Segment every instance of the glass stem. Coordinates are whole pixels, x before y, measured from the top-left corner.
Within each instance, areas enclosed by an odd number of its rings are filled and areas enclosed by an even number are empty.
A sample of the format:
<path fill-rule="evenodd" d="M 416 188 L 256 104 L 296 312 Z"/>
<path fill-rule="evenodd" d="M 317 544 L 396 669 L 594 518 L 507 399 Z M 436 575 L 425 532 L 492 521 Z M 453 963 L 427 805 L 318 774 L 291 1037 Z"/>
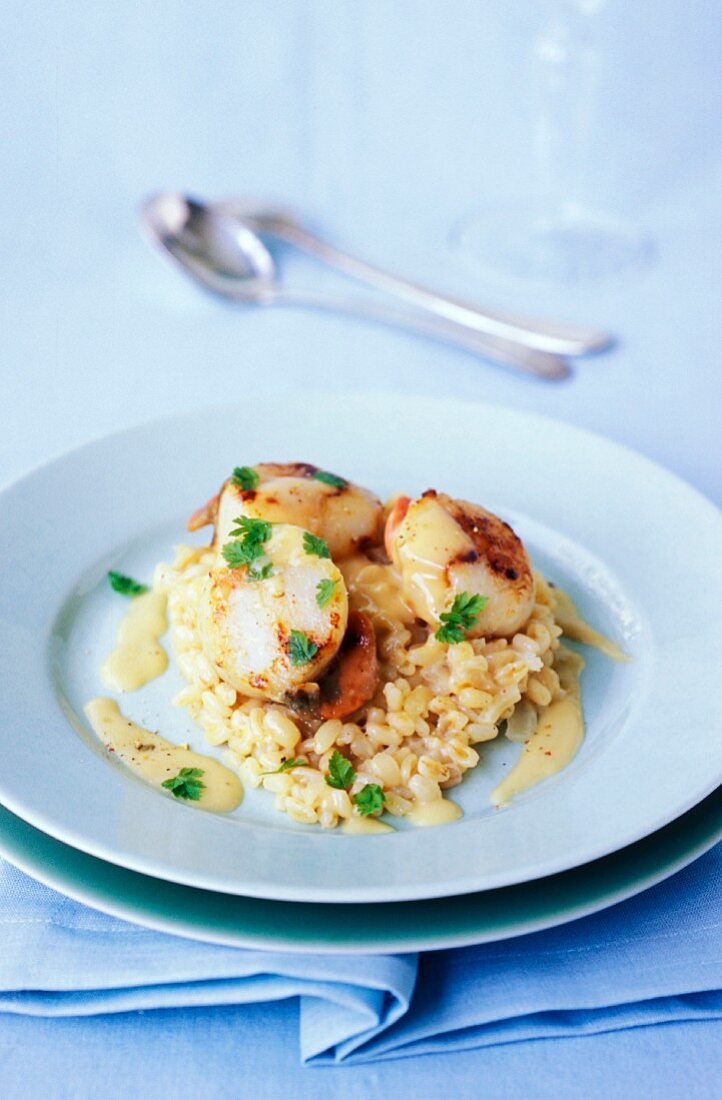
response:
<path fill-rule="evenodd" d="M 589 143 L 592 130 L 592 116 L 599 80 L 599 51 L 593 16 L 605 0 L 551 0 L 547 25 L 535 44 L 533 51 L 533 151 L 537 221 L 543 228 L 567 217 L 573 218 L 585 205 L 584 166 L 589 163 Z"/>

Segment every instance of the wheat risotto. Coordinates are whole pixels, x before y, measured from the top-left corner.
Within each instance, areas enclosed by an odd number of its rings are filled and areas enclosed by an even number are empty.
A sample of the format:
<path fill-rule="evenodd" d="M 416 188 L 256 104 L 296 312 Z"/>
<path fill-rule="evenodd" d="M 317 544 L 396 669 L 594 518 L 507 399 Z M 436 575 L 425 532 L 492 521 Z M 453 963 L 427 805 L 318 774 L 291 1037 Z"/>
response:
<path fill-rule="evenodd" d="M 430 490 L 414 500 L 399 495 L 384 506 L 371 493 L 314 466 L 297 463 L 237 467 L 216 496 L 190 516 L 189 529 L 214 524 L 210 547 L 177 546 L 174 561 L 157 566 L 153 589 L 167 598 L 172 645 L 186 685 L 175 699 L 203 729 L 211 744 L 225 747 L 225 759 L 247 785 L 260 786 L 274 796 L 276 808 L 301 823 L 351 827 L 359 818 L 371 823 L 383 813 L 424 823 L 456 817 L 446 795 L 479 760 L 479 746 L 503 734 L 528 749 L 543 732 L 544 721 L 565 698 L 575 703 L 581 739 L 582 722 L 576 683 L 583 661 L 560 643 L 559 592 L 531 568 L 524 546 L 508 525 L 479 506 Z M 541 744 L 542 777 L 561 766 Z M 572 604 L 565 596 L 563 609 L 569 624 Z"/>

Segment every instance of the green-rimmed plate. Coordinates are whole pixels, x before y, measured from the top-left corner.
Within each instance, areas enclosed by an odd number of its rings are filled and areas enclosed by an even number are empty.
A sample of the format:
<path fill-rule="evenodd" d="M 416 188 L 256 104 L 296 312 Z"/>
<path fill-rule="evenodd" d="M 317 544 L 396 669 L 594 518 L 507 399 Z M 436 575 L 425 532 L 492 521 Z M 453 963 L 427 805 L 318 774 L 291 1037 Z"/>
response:
<path fill-rule="evenodd" d="M 310 953 L 371 953 L 431 950 L 500 940 L 558 925 L 600 910 L 636 894 L 678 871 L 722 839 L 722 792 L 722 787 L 668 826 L 627 848 L 588 865 L 530 883 L 448 899 L 358 906 L 279 902 L 234 896 L 162 881 L 103 861 L 56 841 L 0 807 L 0 853 L 28 874 L 82 902 L 113 915 L 169 933 L 239 947 Z"/>

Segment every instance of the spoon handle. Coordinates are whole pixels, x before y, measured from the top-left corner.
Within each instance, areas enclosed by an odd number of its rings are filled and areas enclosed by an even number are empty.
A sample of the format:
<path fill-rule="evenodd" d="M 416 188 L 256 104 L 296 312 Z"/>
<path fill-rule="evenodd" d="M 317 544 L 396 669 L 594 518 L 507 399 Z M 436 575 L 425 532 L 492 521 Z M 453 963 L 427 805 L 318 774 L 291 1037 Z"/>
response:
<path fill-rule="evenodd" d="M 375 267 L 328 244 L 289 218 L 269 216 L 257 219 L 242 212 L 229 203 L 228 207 L 259 231 L 267 233 L 295 246 L 347 275 L 402 298 L 408 303 L 454 323 L 494 337 L 522 343 L 529 347 L 560 354 L 581 355 L 606 349 L 613 343 L 613 335 L 594 328 L 558 323 L 479 308 L 475 305 L 444 296 L 394 274 Z"/>
<path fill-rule="evenodd" d="M 522 345 L 516 342 L 474 331 L 467 327 L 434 315 L 410 312 L 380 303 L 351 298 L 337 298 L 324 295 L 278 288 L 258 299 L 258 304 L 294 306 L 323 309 L 355 316 L 407 329 L 429 337 L 453 344 L 487 360 L 551 381 L 562 380 L 570 375 L 571 369 L 566 360 L 555 354 Z"/>

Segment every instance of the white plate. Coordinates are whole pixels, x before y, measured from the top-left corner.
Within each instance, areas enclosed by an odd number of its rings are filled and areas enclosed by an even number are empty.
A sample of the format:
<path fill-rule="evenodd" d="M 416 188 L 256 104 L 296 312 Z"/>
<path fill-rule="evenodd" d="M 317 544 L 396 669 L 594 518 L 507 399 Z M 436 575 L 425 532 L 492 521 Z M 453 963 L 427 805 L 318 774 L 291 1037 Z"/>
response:
<path fill-rule="evenodd" d="M 722 790 L 718 790 L 673 822 L 631 846 L 589 864 L 535 882 L 459 896 L 451 906 L 445 898 L 360 906 L 279 902 L 208 891 L 155 879 L 95 858 L 66 845 L 29 826 L 0 806 L 0 855 L 49 886 L 101 911 L 160 931 L 224 945 L 260 950 L 330 954 L 370 954 L 429 951 L 503 940 L 555 926 L 586 916 L 633 896 L 670 876 L 703 854 L 722 838 Z"/>
<path fill-rule="evenodd" d="M 0 714 L 0 800 L 15 813 L 61 841 L 122 866 L 181 883 L 248 896 L 305 901 L 364 902 L 438 897 L 511 885 L 571 868 L 630 844 L 680 815 L 722 782 L 722 698 L 716 686 L 721 660 L 722 518 L 715 508 L 679 480 L 631 452 L 563 424 L 502 408 L 382 395 L 350 398 L 255 398 L 251 404 L 142 427 L 87 446 L 28 476 L 0 496 L 0 641 L 4 670 Z M 183 518 L 236 465 L 270 458 L 316 462 L 384 492 L 434 487 L 481 502 L 507 516 L 525 540 L 538 567 L 571 592 L 590 621 L 624 644 L 635 660 L 619 666 L 590 651 L 582 685 L 589 733 L 572 765 L 501 811 L 490 807 L 488 793 L 520 751 L 502 739 L 486 748 L 481 763 L 453 793 L 466 815 L 451 827 L 356 837 L 296 826 L 272 809 L 272 796 L 250 791 L 239 810 L 226 818 L 203 813 L 141 783 L 105 754 L 81 717 L 86 699 L 105 691 L 96 671 L 110 647 L 122 606 L 104 581 L 110 567 L 147 578 L 154 562 L 183 537 Z M 207 752 L 202 737 L 169 702 L 179 680 L 173 670 L 122 704 L 130 717 Z"/>

